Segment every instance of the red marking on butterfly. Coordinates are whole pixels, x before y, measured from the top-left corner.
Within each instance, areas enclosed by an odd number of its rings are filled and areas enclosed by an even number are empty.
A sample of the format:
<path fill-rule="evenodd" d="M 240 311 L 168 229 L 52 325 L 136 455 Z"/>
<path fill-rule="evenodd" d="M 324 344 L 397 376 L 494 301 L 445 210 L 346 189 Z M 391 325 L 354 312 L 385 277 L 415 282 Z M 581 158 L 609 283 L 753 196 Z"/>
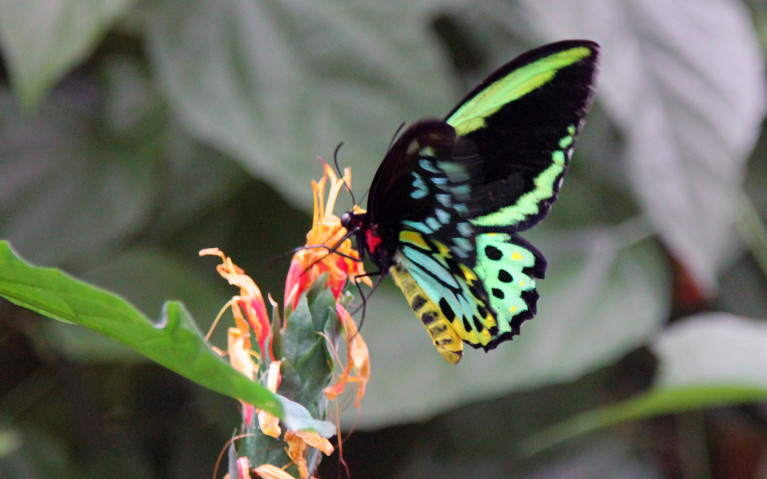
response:
<path fill-rule="evenodd" d="M 376 235 L 372 230 L 368 229 L 366 232 L 366 241 L 368 249 L 373 255 L 379 246 L 381 245 L 382 241 L 381 237 Z"/>

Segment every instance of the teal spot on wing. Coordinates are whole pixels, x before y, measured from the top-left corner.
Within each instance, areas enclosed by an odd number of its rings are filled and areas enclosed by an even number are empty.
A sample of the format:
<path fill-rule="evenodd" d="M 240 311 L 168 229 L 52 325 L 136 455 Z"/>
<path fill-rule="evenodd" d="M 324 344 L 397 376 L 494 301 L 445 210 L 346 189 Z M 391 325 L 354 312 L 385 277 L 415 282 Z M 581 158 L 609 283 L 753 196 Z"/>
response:
<path fill-rule="evenodd" d="M 436 209 L 435 212 L 437 218 L 440 223 L 444 224 L 448 224 L 450 221 L 451 216 L 450 215 L 446 210 L 440 209 Z"/>
<path fill-rule="evenodd" d="M 458 284 L 452 274 L 450 274 L 444 261 L 436 255 L 432 255 L 424 253 L 419 250 L 412 247 L 403 247 L 403 253 L 408 259 L 417 264 L 434 275 L 445 284 L 451 287 L 457 288 Z"/>
<path fill-rule="evenodd" d="M 436 198 L 439 203 L 443 206 L 449 209 L 452 205 L 452 197 L 448 194 L 442 193 L 438 193 L 440 194 L 436 194 Z"/>
<path fill-rule="evenodd" d="M 414 230 L 427 235 L 434 233 L 434 229 L 429 227 L 424 223 L 419 221 L 405 220 L 401 222 L 402 224 Z"/>
<path fill-rule="evenodd" d="M 453 242 L 458 249 L 457 253 L 459 253 L 461 257 L 467 257 L 471 250 L 473 246 L 470 239 L 463 237 L 457 237 L 453 238 Z"/>
<path fill-rule="evenodd" d="M 435 231 L 441 228 L 441 224 L 436 218 L 432 217 L 429 217 L 425 219 L 426 226 L 432 230 Z"/>
<path fill-rule="evenodd" d="M 455 182 L 464 181 L 469 179 L 469 173 L 466 167 L 462 164 L 456 162 L 448 161 L 438 161 L 438 166 L 451 180 Z"/>
<path fill-rule="evenodd" d="M 412 173 L 413 179 L 412 186 L 414 187 L 414 191 L 411 193 L 411 197 L 415 199 L 421 199 L 427 196 L 429 192 L 427 187 L 423 179 L 416 171 Z"/>
<path fill-rule="evenodd" d="M 432 161 L 424 158 L 419 160 L 419 166 L 426 171 L 435 174 L 440 174 L 441 172 L 434 165 Z"/>
<path fill-rule="evenodd" d="M 458 224 L 456 228 L 458 232 L 462 237 L 467 238 L 473 235 L 474 233 L 474 229 L 469 223 L 465 222 L 462 222 Z"/>
<path fill-rule="evenodd" d="M 471 186 L 467 183 L 451 186 L 450 190 L 456 195 L 462 197 L 460 198 L 468 197 L 471 191 Z"/>

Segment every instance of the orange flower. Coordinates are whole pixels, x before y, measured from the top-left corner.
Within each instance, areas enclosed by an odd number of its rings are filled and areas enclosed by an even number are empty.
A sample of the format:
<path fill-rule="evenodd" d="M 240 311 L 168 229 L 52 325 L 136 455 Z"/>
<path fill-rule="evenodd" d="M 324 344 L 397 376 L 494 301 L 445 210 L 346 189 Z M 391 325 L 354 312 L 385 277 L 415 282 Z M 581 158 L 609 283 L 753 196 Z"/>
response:
<path fill-rule="evenodd" d="M 219 256 L 222 260 L 221 264 L 217 266 L 217 272 L 231 284 L 240 287 L 240 295 L 233 298 L 227 305 L 231 305 L 233 315 L 240 330 L 246 333 L 247 329 L 246 323 L 254 331 L 262 356 L 274 360 L 270 345 L 265 343 L 271 338 L 271 324 L 267 314 L 263 296 L 255 282 L 217 248 L 210 248 L 199 251 L 199 256 L 210 255 Z M 250 348 L 249 340 L 244 346 Z"/>
<path fill-rule="evenodd" d="M 309 475 L 306 459 L 306 452 L 310 446 L 318 449 L 326 455 L 331 455 L 334 449 L 328 440 L 316 433 L 304 431 L 294 431 L 288 430 L 285 434 L 285 440 L 288 445 L 287 453 L 291 460 L 295 463 L 299 470 L 299 475 L 301 479 L 307 479 Z"/>
<path fill-rule="evenodd" d="M 284 302 L 287 313 L 293 310 L 301 294 L 310 288 L 322 274 L 327 276 L 327 286 L 336 300 L 336 312 L 343 328 L 346 344 L 346 362 L 336 384 L 324 388 L 325 397 L 332 400 L 343 394 L 347 383 L 353 382 L 358 384 L 355 406 L 359 407 L 370 375 L 370 364 L 368 350 L 351 315 L 339 301 L 348 280 L 360 280 L 372 287 L 372 283 L 365 273 L 362 263 L 338 217 L 332 213 L 342 187 L 349 184 L 351 177 L 349 168 L 340 179 L 330 166 L 323 163 L 324 175 L 320 181 L 312 183 L 314 194 L 314 213 L 312 227 L 308 233 L 306 246 L 295 253 L 292 259 L 286 281 Z M 256 283 L 217 248 L 200 251 L 200 255 L 216 255 L 223 261 L 217 268 L 219 274 L 240 289 L 240 295 L 232 298 L 227 304 L 235 319 L 236 327 L 229 329 L 227 353 L 232 366 L 252 380 L 263 382 L 270 391 L 276 392 L 280 384 L 282 361 L 275 357 L 272 348 L 272 331 L 263 296 Z M 292 477 L 283 470 L 292 463 L 296 465 L 301 479 L 309 479 L 307 459 L 308 452 L 312 446 L 327 455 L 333 453 L 333 445 L 326 439 L 314 432 L 283 430 L 277 417 L 244 403 L 242 412 L 248 426 L 257 412 L 259 427 L 264 434 L 285 441 L 287 453 L 290 463 L 282 468 L 267 463 L 252 470 L 259 476 L 271 479 L 285 479 Z M 245 458 L 238 461 L 240 477 L 247 477 L 249 464 Z M 254 351 L 251 344 L 251 334 L 255 339 L 261 351 Z M 335 334 L 329 343 L 331 348 L 339 338 Z M 265 374 L 263 369 L 267 364 L 269 368 Z M 273 307 L 277 306 L 270 297 Z"/>
<path fill-rule="evenodd" d="M 267 316 L 264 300 L 261 292 L 253 280 L 238 267 L 222 252 L 217 248 L 211 248 L 200 251 L 199 255 L 210 255 L 219 256 L 223 262 L 217 266 L 218 273 L 230 283 L 240 288 L 240 295 L 232 298 L 227 304 L 231 309 L 237 328 L 229 328 L 228 333 L 227 355 L 232 366 L 251 380 L 255 380 L 260 367 L 253 357 L 263 360 L 267 356 L 274 362 L 274 357 L 270 346 L 267 342 L 271 336 L 271 324 Z M 279 436 L 280 430 L 277 418 L 266 419 L 259 412 L 259 423 L 266 434 Z M 252 419 L 256 409 L 251 405 L 243 402 L 243 419 L 248 424 L 252 424 Z M 260 357 L 253 351 L 250 339 L 252 330 L 255 334 L 261 353 Z M 276 384 L 271 391 L 276 392 Z"/>
<path fill-rule="evenodd" d="M 279 424 L 279 419 L 275 416 L 265 411 L 261 410 L 258 413 L 259 426 L 263 433 L 274 438 L 279 438 L 281 431 Z M 272 392 L 276 392 L 281 380 L 280 369 L 281 361 L 273 361 L 270 365 L 267 374 L 266 387 Z"/>
<path fill-rule="evenodd" d="M 238 479 L 251 479 L 250 473 L 249 460 L 247 457 L 241 457 L 237 459 L 237 465 L 239 477 Z"/>
<path fill-rule="evenodd" d="M 320 182 L 312 181 L 314 193 L 314 210 L 312 227 L 308 233 L 306 247 L 295 253 L 291 262 L 286 281 L 284 305 L 286 309 L 294 309 L 299 296 L 312 285 L 321 274 L 328 273 L 328 285 L 337 300 L 349 276 L 352 280 L 359 275 L 367 285 L 373 285 L 365 273 L 359 255 L 348 238 L 342 241 L 347 231 L 341 224 L 340 218 L 332 214 L 340 189 L 351 181 L 351 171 L 347 167 L 342 178 L 338 178 L 330 165 L 323 163 L 324 175 Z M 330 179 L 330 190 L 327 195 L 327 204 L 325 200 L 325 186 Z"/>
<path fill-rule="evenodd" d="M 258 476 L 264 479 L 295 479 L 291 475 L 276 466 L 269 464 L 264 464 L 257 467 L 254 471 Z"/>

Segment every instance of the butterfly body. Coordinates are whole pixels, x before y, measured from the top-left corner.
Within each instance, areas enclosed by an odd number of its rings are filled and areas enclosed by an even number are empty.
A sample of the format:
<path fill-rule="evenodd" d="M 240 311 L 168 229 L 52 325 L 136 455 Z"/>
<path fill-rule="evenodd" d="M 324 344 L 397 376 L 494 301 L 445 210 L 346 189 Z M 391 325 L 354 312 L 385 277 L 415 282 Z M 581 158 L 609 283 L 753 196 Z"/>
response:
<path fill-rule="evenodd" d="M 488 77 L 443 120 L 419 120 L 403 132 L 389 149 L 371 184 L 367 210 L 356 209 L 342 216 L 342 224 L 356 236 L 358 250 L 369 256 L 381 274 L 391 274 L 444 358 L 453 365 L 461 359 L 463 343 L 489 350 L 518 333 L 522 322 L 535 314 L 538 296 L 534 280 L 545 275 L 546 261 L 540 252 L 517 233 L 537 224 L 547 214 L 558 193 L 576 137 L 591 102 L 598 51 L 597 44 L 587 41 L 567 41 L 550 44 L 522 55 Z"/>

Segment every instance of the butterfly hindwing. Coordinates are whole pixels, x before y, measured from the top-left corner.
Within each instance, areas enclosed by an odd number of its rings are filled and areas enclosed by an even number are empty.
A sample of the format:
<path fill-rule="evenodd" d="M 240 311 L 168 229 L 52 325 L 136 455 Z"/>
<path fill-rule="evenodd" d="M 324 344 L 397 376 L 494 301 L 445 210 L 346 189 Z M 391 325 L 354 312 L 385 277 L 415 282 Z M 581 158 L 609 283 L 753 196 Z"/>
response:
<path fill-rule="evenodd" d="M 412 230 L 402 230 L 400 234 L 401 245 L 391 270 L 395 279 L 431 336 L 437 348 L 447 360 L 456 354 L 455 346 L 451 341 L 446 348 L 441 339 L 434 334 L 436 325 L 440 325 L 437 330 L 444 337 L 443 330 L 447 327 L 451 336 L 455 336 L 475 347 L 483 346 L 488 347 L 497 336 L 498 324 L 490 309 L 487 294 L 477 274 L 463 262 L 455 258 L 451 250 L 439 241 L 431 237 Z M 402 279 L 406 273 L 407 281 Z"/>
<path fill-rule="evenodd" d="M 476 261 L 473 267 L 453 255 L 451 250 L 439 242 L 416 231 L 403 230 L 400 234 L 401 246 L 392 269 L 392 274 L 419 318 L 424 324 L 438 350 L 448 361 L 456 355 L 455 343 L 443 338 L 456 336 L 475 348 L 493 349 L 501 342 L 519 333 L 521 323 L 535 314 L 538 294 L 535 288 L 535 278 L 543 278 L 547 263 L 538 250 L 514 233 L 485 233 L 476 236 Z M 407 274 L 407 281 L 400 278 Z"/>
<path fill-rule="evenodd" d="M 525 240 L 513 233 L 496 232 L 479 234 L 476 239 L 477 259 L 474 270 L 487 291 L 490 309 L 495 314 L 498 330 L 490 345 L 483 345 L 486 350 L 495 347 L 498 343 L 519 333 L 521 323 L 535 315 L 539 295 L 536 289 L 535 279 L 545 277 L 546 261 L 541 253 Z"/>

